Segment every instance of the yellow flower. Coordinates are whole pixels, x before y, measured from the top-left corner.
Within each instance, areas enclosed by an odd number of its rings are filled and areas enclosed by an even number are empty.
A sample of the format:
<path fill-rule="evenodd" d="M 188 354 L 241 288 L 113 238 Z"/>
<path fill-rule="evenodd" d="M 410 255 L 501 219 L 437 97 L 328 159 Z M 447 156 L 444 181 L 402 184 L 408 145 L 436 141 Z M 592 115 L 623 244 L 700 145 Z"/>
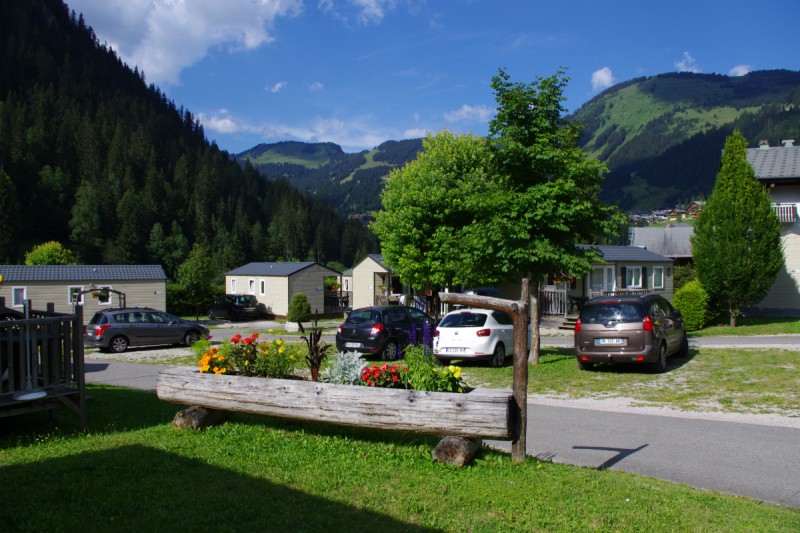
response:
<path fill-rule="evenodd" d="M 279 354 L 282 354 L 284 351 L 284 347 L 280 347 L 278 351 Z"/>
<path fill-rule="evenodd" d="M 201 373 L 205 373 L 209 371 L 210 366 L 209 365 L 205 365 L 201 367 L 200 371 Z"/>
<path fill-rule="evenodd" d="M 282 346 L 280 345 L 284 342 L 280 339 L 277 339 L 275 342 L 275 344 L 278 346 Z"/>
<path fill-rule="evenodd" d="M 223 374 L 226 372 L 226 368 L 224 367 L 220 368 L 214 369 L 215 374 Z"/>

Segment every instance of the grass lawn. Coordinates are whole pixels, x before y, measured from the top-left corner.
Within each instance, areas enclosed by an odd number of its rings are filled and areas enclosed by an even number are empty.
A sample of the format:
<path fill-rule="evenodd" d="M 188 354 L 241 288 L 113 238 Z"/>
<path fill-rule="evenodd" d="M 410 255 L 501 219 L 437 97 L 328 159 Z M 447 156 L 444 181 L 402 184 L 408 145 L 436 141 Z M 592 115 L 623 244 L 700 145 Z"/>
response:
<path fill-rule="evenodd" d="M 668 360 L 668 371 L 663 374 L 650 374 L 641 367 L 632 365 L 605 366 L 596 371 L 579 371 L 572 348 L 544 348 L 538 366 L 529 366 L 529 393 L 554 397 L 587 398 L 625 397 L 634 399 L 634 404 L 669 407 L 685 410 L 713 410 L 744 413 L 771 413 L 800 417 L 800 353 L 786 350 L 744 349 L 691 349 L 686 359 L 673 357 Z M 464 364 L 465 378 L 472 386 L 511 387 L 513 372 L 510 358 L 502 369 L 494 369 L 476 364 Z"/>
<path fill-rule="evenodd" d="M 179 407 L 159 401 L 153 393 L 97 385 L 89 386 L 88 427 L 83 433 L 74 429 L 74 417 L 64 411 L 59 426 L 40 413 L 0 419 L 0 483 L 4 490 L 1 531 L 284 531 L 727 531 L 800 531 L 800 510 L 788 509 L 629 474 L 544 463 L 531 459 L 521 465 L 511 465 L 508 455 L 486 449 L 474 465 L 463 470 L 432 462 L 430 455 L 436 439 L 411 435 L 354 430 L 239 415 L 220 426 L 197 432 L 177 431 L 170 422 Z"/>
<path fill-rule="evenodd" d="M 800 334 L 800 319 L 793 317 L 739 317 L 735 328 L 728 325 L 727 319 L 717 319 L 714 324 L 708 326 L 702 330 L 690 333 L 691 336 L 705 337 L 712 336 L 737 336 L 760 335 L 791 334 Z"/>

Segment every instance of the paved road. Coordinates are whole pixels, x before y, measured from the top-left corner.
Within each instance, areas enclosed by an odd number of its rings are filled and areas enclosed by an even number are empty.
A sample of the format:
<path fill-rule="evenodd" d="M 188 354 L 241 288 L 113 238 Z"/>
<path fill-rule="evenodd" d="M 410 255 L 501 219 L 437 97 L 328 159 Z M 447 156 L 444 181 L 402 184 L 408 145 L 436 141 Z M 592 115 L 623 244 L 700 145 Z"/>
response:
<path fill-rule="evenodd" d="M 763 348 L 800 349 L 800 335 L 771 335 L 747 336 L 693 337 L 689 335 L 689 348 L 729 348 L 733 347 L 748 348 Z M 542 335 L 542 346 L 555 347 L 573 347 L 573 335 L 547 336 Z"/>

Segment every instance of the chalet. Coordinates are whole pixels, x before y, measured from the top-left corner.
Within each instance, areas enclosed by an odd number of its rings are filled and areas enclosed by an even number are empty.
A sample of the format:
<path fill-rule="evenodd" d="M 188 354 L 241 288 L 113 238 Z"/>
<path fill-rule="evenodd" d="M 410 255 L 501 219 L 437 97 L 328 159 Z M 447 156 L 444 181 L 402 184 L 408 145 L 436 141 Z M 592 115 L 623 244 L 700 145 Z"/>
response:
<path fill-rule="evenodd" d="M 705 206 L 706 202 L 703 200 L 692 200 L 686 209 L 687 216 L 690 218 L 695 219 L 700 213 Z"/>
<path fill-rule="evenodd" d="M 256 298 L 260 312 L 268 316 L 283 317 L 287 315 L 292 297 L 297 293 L 302 293 L 307 296 L 312 312 L 318 310 L 322 314 L 342 310 L 326 307 L 324 284 L 324 278 L 330 276 L 340 277 L 341 273 L 314 262 L 252 262 L 225 273 L 226 291 L 230 294 L 249 294 Z"/>
<path fill-rule="evenodd" d="M 774 211 L 780 220 L 781 230 L 781 237 L 785 259 L 785 265 L 768 294 L 755 308 L 761 313 L 800 314 L 800 223 L 798 219 L 798 207 L 800 207 L 800 147 L 794 146 L 794 140 L 782 141 L 782 146 L 770 147 L 767 141 L 762 141 L 758 148 L 747 149 L 746 158 L 754 170 L 756 178 L 764 184 L 768 189 Z"/>
<path fill-rule="evenodd" d="M 694 232 L 694 228 L 688 225 L 680 224 L 669 224 L 665 227 L 632 227 L 629 231 L 629 244 L 635 247 L 642 248 L 672 259 L 676 265 L 685 265 L 692 261 L 692 252 L 691 238 Z"/>
<path fill-rule="evenodd" d="M 54 303 L 54 312 L 68 314 L 74 312 L 74 304 L 84 305 L 83 315 L 85 324 L 99 310 L 109 307 L 132 306 L 145 306 L 162 310 L 166 309 L 166 276 L 161 265 L 0 265 L 1 286 L 0 293 L 11 309 L 23 310 L 24 300 L 31 300 L 35 307 L 44 308 L 47 303 Z"/>
<path fill-rule="evenodd" d="M 383 257 L 379 254 L 370 254 L 352 268 L 352 308 L 358 308 L 384 304 L 388 303 L 393 294 L 398 294 L 402 292 L 402 288 L 398 278 L 393 275 L 392 268 L 385 263 Z"/>

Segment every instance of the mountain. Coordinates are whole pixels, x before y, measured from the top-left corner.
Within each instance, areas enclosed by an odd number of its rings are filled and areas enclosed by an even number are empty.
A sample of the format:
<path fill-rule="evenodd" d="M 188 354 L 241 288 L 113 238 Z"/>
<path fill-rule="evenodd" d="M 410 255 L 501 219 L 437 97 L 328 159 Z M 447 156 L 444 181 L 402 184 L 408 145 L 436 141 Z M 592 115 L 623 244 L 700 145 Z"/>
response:
<path fill-rule="evenodd" d="M 762 138 L 776 144 L 781 140 L 800 136 L 800 72 L 783 70 L 753 72 L 741 77 L 687 73 L 676 73 L 636 79 L 613 86 L 579 108 L 571 118 L 585 125 L 581 144 L 588 154 L 604 162 L 610 169 L 603 187 L 603 198 L 631 211 L 670 207 L 710 193 L 717 173 L 724 139 L 737 127 L 754 147 Z"/>
<path fill-rule="evenodd" d="M 800 72 L 783 70 L 753 72 L 740 77 L 687 73 L 673 73 L 631 80 L 611 87 L 579 108 L 569 119 L 582 123 L 584 130 L 581 145 L 589 155 L 605 163 L 609 169 L 603 188 L 603 198 L 629 211 L 648 211 L 658 208 L 670 208 L 708 195 L 713 187 L 725 138 L 737 127 L 755 148 L 763 138 L 775 145 L 783 139 L 800 139 Z M 283 177 L 302 190 L 314 193 L 346 214 L 363 213 L 380 208 L 379 193 L 390 171 L 413 159 L 421 148 L 421 140 L 386 142 L 370 152 L 346 154 L 335 144 L 282 143 L 261 145 L 236 156 L 241 161 L 248 161 L 269 178 Z"/>
<path fill-rule="evenodd" d="M 346 219 L 314 195 L 299 191 L 283 179 L 266 180 L 251 166 L 242 164 L 207 140 L 202 127 L 189 110 L 179 108 L 137 70 L 128 68 L 112 49 L 100 43 L 82 16 L 70 10 L 62 0 L 0 1 L 0 262 L 19 262 L 33 246 L 52 239 L 77 252 L 82 263 L 159 263 L 171 277 L 196 242 L 207 249 L 208 259 L 218 273 L 250 261 L 313 260 L 351 265 L 367 253 L 379 251 L 375 237 L 358 222 Z"/>
<path fill-rule="evenodd" d="M 299 189 L 312 193 L 329 205 L 335 206 L 342 214 L 363 218 L 370 212 L 380 208 L 380 193 L 391 171 L 404 165 L 415 158 L 422 147 L 422 139 L 388 141 L 370 151 L 347 154 L 336 144 L 326 143 L 283 142 L 271 144 L 261 144 L 235 156 L 241 162 L 250 164 L 262 174 L 270 178 L 283 178 Z"/>

